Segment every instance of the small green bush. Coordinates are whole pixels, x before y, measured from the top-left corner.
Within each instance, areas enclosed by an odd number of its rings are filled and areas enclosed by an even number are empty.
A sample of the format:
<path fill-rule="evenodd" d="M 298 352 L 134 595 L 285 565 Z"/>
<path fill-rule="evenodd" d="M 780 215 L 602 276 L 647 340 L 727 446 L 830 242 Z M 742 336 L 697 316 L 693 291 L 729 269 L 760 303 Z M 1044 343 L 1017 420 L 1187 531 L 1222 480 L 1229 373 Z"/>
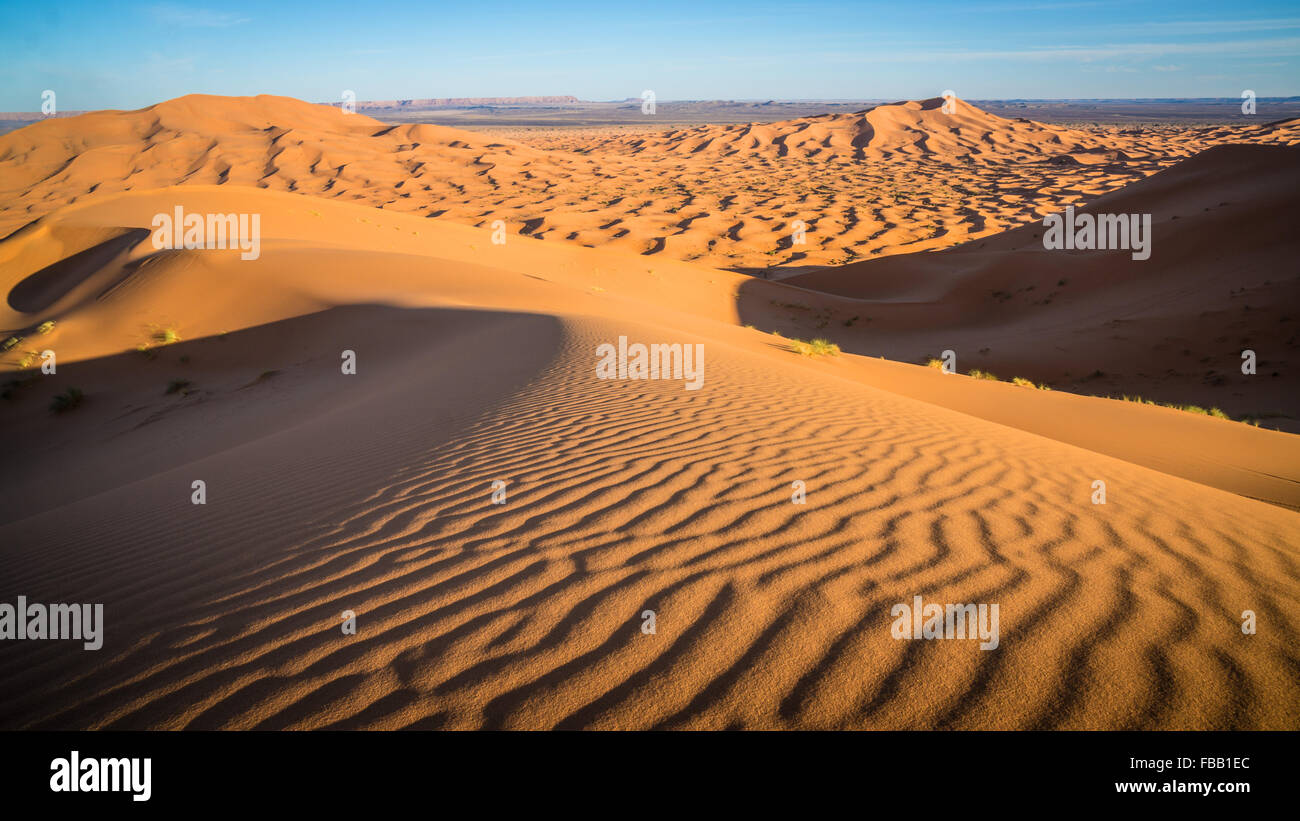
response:
<path fill-rule="evenodd" d="M 54 396 L 50 406 L 50 410 L 56 413 L 63 413 L 74 409 L 82 403 L 84 396 L 81 390 L 70 387 L 60 394 Z"/>
<path fill-rule="evenodd" d="M 807 342 L 796 339 L 791 339 L 791 348 L 800 355 L 807 356 L 839 355 L 840 351 L 839 346 L 820 337 Z"/>

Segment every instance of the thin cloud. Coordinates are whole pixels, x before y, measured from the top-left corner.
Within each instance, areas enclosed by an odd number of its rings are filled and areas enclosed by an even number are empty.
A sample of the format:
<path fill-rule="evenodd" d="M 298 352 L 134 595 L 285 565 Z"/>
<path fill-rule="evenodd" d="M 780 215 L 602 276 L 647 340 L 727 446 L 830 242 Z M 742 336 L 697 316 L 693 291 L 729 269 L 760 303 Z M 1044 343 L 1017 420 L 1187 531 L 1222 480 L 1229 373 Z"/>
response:
<path fill-rule="evenodd" d="M 250 22 L 250 18 L 239 17 L 233 14 L 206 9 L 166 4 L 152 6 L 149 10 L 155 21 L 165 26 L 191 28 L 225 28 Z"/>
<path fill-rule="evenodd" d="M 1115 0 L 1080 0 L 1076 2 L 1030 2 L 983 5 L 976 7 L 968 7 L 965 11 L 976 11 L 980 13 L 993 12 L 1057 11 L 1065 9 L 1093 8 L 1103 6 L 1114 5 Z"/>
<path fill-rule="evenodd" d="M 1223 41 L 1200 43 L 1149 43 L 1103 44 L 1085 46 L 1061 45 L 995 50 L 973 50 L 934 48 L 903 52 L 880 51 L 868 53 L 847 53 L 826 55 L 831 58 L 849 62 L 918 62 L 946 60 L 1053 60 L 1074 59 L 1086 61 L 1119 58 L 1134 58 L 1197 54 L 1235 55 L 1243 57 L 1279 56 L 1292 57 L 1300 55 L 1300 38 L 1291 37 L 1243 41 Z"/>
<path fill-rule="evenodd" d="M 1098 28 L 1114 33 L 1128 33 L 1158 35 L 1195 35 L 1199 34 L 1218 35 L 1227 32 L 1237 33 L 1263 31 L 1275 31 L 1300 28 L 1300 18 L 1248 19 L 1233 19 L 1191 21 L 1164 21 L 1106 25 Z"/>
<path fill-rule="evenodd" d="M 530 59 L 559 56 L 569 56 L 595 53 L 605 51 L 603 48 L 593 47 L 592 48 L 570 49 L 565 49 L 545 51 L 523 52 L 514 52 L 486 55 L 472 55 L 460 58 L 464 61 L 492 61 L 513 58 L 521 58 Z"/>

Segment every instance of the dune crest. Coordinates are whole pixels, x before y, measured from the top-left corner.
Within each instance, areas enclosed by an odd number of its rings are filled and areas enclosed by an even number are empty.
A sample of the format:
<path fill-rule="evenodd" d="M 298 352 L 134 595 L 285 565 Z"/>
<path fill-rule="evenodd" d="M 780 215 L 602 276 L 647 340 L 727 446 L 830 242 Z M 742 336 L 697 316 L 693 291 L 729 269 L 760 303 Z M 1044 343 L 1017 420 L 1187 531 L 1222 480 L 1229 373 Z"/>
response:
<path fill-rule="evenodd" d="M 944 98 L 881 105 L 853 114 L 824 115 L 768 124 L 718 126 L 708 125 L 655 137 L 637 138 L 626 143 L 634 152 L 699 153 L 729 155 L 754 154 L 781 157 L 869 160 L 938 155 L 939 159 L 1036 156 L 1100 149 L 1103 138 L 1086 132 L 1023 120 L 1012 120 L 992 115 L 965 101 L 953 99 L 950 113 L 944 112 Z"/>

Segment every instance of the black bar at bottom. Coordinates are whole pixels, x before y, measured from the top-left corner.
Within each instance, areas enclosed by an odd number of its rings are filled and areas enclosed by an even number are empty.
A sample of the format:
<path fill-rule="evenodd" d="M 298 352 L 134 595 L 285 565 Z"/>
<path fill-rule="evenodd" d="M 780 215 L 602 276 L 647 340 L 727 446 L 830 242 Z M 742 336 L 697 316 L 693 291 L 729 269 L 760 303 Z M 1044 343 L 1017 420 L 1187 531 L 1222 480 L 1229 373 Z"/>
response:
<path fill-rule="evenodd" d="M 644 815 L 658 804 L 675 814 L 688 806 L 717 805 L 803 808 L 805 815 L 844 801 L 863 810 L 890 798 L 926 811 L 939 806 L 996 806 L 1000 809 L 1095 806 L 1187 807 L 1190 801 L 1217 812 L 1294 797 L 1295 733 L 990 732 L 712 733 L 442 733 L 279 732 L 135 733 L 9 732 L 0 735 L 0 806 L 13 809 L 15 800 L 39 808 L 203 811 L 280 806 L 296 810 L 393 807 L 424 804 L 433 815 L 452 811 L 451 799 L 477 800 L 484 811 L 513 803 L 531 813 L 550 807 L 590 813 Z M 137 759 L 135 782 L 118 791 L 52 790 L 51 783 L 67 789 L 74 752 L 83 784 L 109 786 L 124 759 Z M 134 800 L 144 767 L 149 759 L 148 800 Z"/>

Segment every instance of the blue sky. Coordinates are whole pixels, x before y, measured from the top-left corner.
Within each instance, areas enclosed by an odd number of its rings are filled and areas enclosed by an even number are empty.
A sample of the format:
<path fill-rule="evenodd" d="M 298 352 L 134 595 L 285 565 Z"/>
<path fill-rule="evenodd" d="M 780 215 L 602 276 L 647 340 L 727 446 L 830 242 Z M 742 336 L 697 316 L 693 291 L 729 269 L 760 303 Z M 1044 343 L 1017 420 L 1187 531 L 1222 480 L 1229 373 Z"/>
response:
<path fill-rule="evenodd" d="M 624 99 L 652 88 L 659 99 L 922 98 L 952 89 L 965 98 L 1238 97 L 1244 88 L 1265 96 L 1300 95 L 1300 2 L 1221 2 L 1144 0 L 969 0 L 965 2 L 673 2 L 527 2 L 261 2 L 143 3 L 0 0 L 0 111 L 39 111 L 42 90 L 54 89 L 61 110 L 138 107 L 191 92 L 230 94 L 276 93 L 317 101 L 339 100 L 342 89 L 354 89 L 358 99 L 569 94 L 592 100 Z"/>

